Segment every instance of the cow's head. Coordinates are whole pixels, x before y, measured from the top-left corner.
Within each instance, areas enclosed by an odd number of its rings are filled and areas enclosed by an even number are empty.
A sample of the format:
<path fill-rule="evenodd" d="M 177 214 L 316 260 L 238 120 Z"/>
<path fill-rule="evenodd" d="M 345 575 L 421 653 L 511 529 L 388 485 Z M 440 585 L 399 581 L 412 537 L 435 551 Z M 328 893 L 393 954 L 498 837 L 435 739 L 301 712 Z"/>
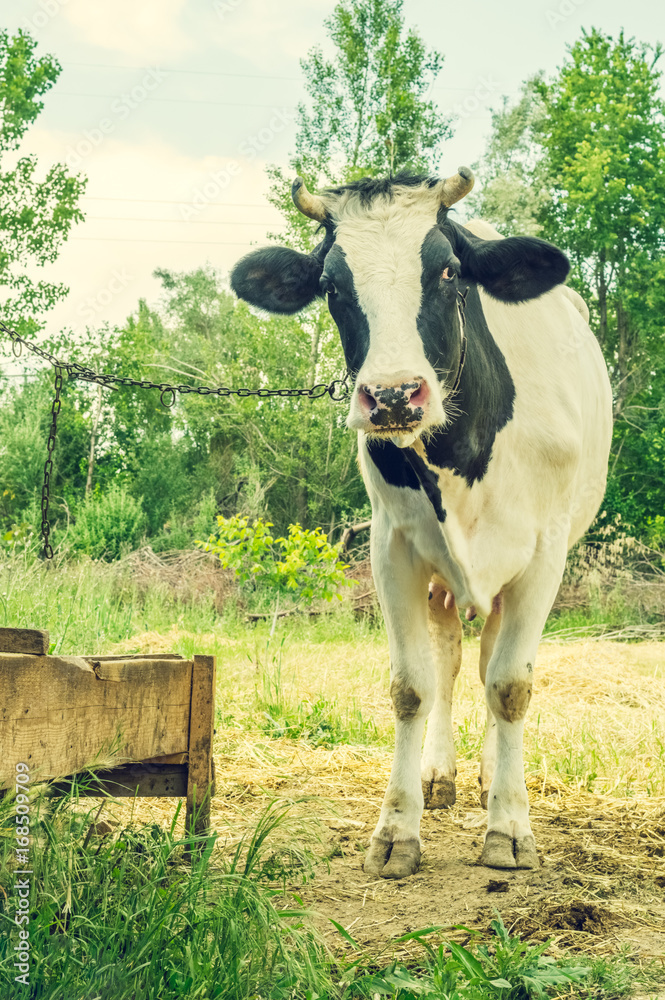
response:
<path fill-rule="evenodd" d="M 324 295 L 339 331 L 348 369 L 355 380 L 347 425 L 374 436 L 388 437 L 401 446 L 410 445 L 421 432 L 446 424 L 462 356 L 461 307 L 470 284 L 479 283 L 490 295 L 513 304 L 537 297 L 564 280 L 570 268 L 566 256 L 554 246 L 534 237 L 513 237 L 493 241 L 481 240 L 448 218 L 448 208 L 473 188 L 473 173 L 463 166 L 455 176 L 446 180 L 403 175 L 384 180 L 366 178 L 313 196 L 298 177 L 293 186 L 293 200 L 302 213 L 319 222 L 325 238 L 309 256 L 286 247 L 270 247 L 252 252 L 235 264 L 230 281 L 235 292 L 253 305 L 277 313 L 294 313 Z"/>

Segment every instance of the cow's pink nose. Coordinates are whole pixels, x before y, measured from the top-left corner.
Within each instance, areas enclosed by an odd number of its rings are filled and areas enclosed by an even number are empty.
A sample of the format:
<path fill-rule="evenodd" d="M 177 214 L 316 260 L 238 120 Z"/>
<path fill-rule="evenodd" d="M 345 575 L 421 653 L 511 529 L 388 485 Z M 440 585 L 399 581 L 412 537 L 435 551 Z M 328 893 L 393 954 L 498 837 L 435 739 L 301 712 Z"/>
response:
<path fill-rule="evenodd" d="M 373 384 L 366 383 L 358 387 L 358 397 L 361 408 L 370 421 L 378 426 L 405 427 L 418 423 L 423 417 L 425 405 L 431 392 L 425 378 L 415 377 L 398 384 L 377 383 Z"/>

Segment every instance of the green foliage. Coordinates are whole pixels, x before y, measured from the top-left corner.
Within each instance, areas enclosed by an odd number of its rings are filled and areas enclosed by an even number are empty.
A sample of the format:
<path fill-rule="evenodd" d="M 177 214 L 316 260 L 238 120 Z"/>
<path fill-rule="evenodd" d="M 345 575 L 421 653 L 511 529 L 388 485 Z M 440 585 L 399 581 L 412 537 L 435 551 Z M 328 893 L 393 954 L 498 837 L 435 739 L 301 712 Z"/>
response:
<path fill-rule="evenodd" d="M 0 509 L 6 524 L 20 520 L 23 512 L 40 489 L 46 455 L 46 440 L 42 426 L 42 412 L 37 408 L 21 406 L 26 402 L 27 393 L 21 398 L 12 400 L 13 405 L 0 408 L 0 482 L 3 486 Z"/>
<path fill-rule="evenodd" d="M 0 553 L 12 554 L 21 551 L 27 552 L 34 551 L 36 544 L 36 539 L 33 525 L 37 520 L 35 509 L 30 517 L 25 520 L 25 516 L 17 521 L 11 522 L 0 535 Z M 4 490 L 0 500 L 2 506 L 10 506 L 15 497 L 10 490 Z"/>
<path fill-rule="evenodd" d="M 270 199 L 285 216 L 289 244 L 312 248 L 312 223 L 297 212 L 290 198 L 293 176 L 301 173 L 312 187 L 355 179 L 364 175 L 380 176 L 406 169 L 429 172 L 437 166 L 443 144 L 452 134 L 449 118 L 441 114 L 427 96 L 443 65 L 443 55 L 435 50 L 428 50 L 415 28 L 405 29 L 402 13 L 403 0 L 340 0 L 324 25 L 336 52 L 329 60 L 317 46 L 300 62 L 311 107 L 301 104 L 298 109 L 295 148 L 286 172 L 275 166 L 268 171 L 273 183 Z"/>
<path fill-rule="evenodd" d="M 196 997 L 211 1000 L 246 1000 L 259 995 L 288 1000 L 296 987 L 300 997 L 327 995 L 333 988 L 323 946 L 306 921 L 306 913 L 279 886 L 287 878 L 306 875 L 311 861 L 299 844 L 302 828 L 289 818 L 289 803 L 271 804 L 236 848 L 224 853 L 214 849 L 214 838 L 198 843 L 175 833 L 180 805 L 168 830 L 155 825 L 123 825 L 110 837 L 89 836 L 90 823 L 95 821 L 98 808 L 82 810 L 76 784 L 68 796 L 56 803 L 42 789 L 31 801 L 31 828 L 40 845 L 32 858 L 30 943 L 33 956 L 29 993 L 31 997 L 112 997 L 116 1000 L 177 1000 Z M 0 981 L 3 997 L 12 998 L 29 994 L 15 982 L 13 917 L 0 915 L 5 930 L 0 935 Z M 0 836 L 0 887 L 11 893 L 10 836 Z M 4 833 L 13 821 L 11 796 L 0 801 L 0 823 Z M 184 848 L 201 849 L 191 868 L 183 863 Z M 285 849 L 278 837 L 290 834 L 291 845 Z M 84 783 L 94 790 L 93 776 Z"/>
<path fill-rule="evenodd" d="M 71 531 L 70 540 L 75 551 L 83 552 L 95 559 L 110 561 L 117 559 L 126 552 L 136 547 L 144 532 L 146 521 L 145 514 L 139 501 L 135 500 L 122 485 L 116 483 L 100 494 L 90 494 L 78 511 L 76 523 Z"/>
<path fill-rule="evenodd" d="M 204 496 L 214 495 L 212 512 L 267 517 L 284 533 L 289 523 L 322 524 L 330 529 L 343 520 L 345 510 L 362 507 L 366 495 L 355 459 L 356 443 L 344 426 L 345 406 L 329 399 L 227 398 L 194 394 L 179 397 L 172 409 L 162 408 L 157 391 L 124 388 L 102 394 L 99 424 L 93 443 L 92 486 L 103 491 L 120 477 L 135 498 L 144 497 L 148 533 L 158 547 L 188 547 L 196 534 L 192 516 Z M 91 330 L 74 344 L 65 334 L 52 339 L 47 346 L 56 355 L 112 373 L 192 384 L 296 386 L 329 380 L 340 374 L 338 337 L 328 326 L 313 327 L 290 318 L 258 317 L 223 290 L 220 275 L 207 267 L 188 274 L 162 273 L 166 294 L 159 314 L 141 303 L 137 313 L 120 328 Z M 53 389 L 52 371 L 45 368 L 33 382 L 0 392 L 0 482 L 14 497 L 0 505 L 0 528 L 8 531 L 40 492 Z M 84 496 L 93 428 L 99 403 L 96 389 L 80 382 L 65 382 L 51 484 L 53 521 L 62 529 Z M 312 335 L 317 343 L 316 371 L 312 371 Z"/>
<path fill-rule="evenodd" d="M 289 525 L 287 537 L 274 537 L 269 533 L 273 525 L 259 518 L 250 523 L 248 518 L 239 515 L 229 518 L 217 517 L 218 526 L 217 533 L 206 542 L 196 542 L 203 548 L 218 555 L 222 565 L 233 570 L 241 586 L 270 593 L 292 597 L 308 605 L 318 598 L 330 601 L 335 597 L 341 600 L 340 588 L 353 585 L 354 581 L 348 580 L 345 575 L 346 564 L 339 562 L 339 547 L 330 545 L 320 527 L 309 531 L 298 524 Z"/>
<path fill-rule="evenodd" d="M 27 265 L 42 266 L 55 260 L 73 224 L 84 219 L 77 203 L 85 188 L 85 179 L 69 174 L 64 164 L 52 164 L 43 180 L 37 180 L 37 160 L 34 155 L 22 156 L 16 162 L 10 154 L 17 150 L 29 126 L 33 124 L 44 106 L 40 99 L 55 83 L 60 73 L 60 64 L 50 55 L 35 58 L 36 41 L 21 29 L 13 38 L 4 28 L 0 33 L 0 172 L 0 287 L 4 286 L 3 320 L 25 333 L 39 328 L 39 314 L 49 309 L 68 292 L 66 286 L 30 278 L 26 272 Z"/>
<path fill-rule="evenodd" d="M 431 927 L 408 933 L 395 939 L 395 944 L 414 940 L 423 947 L 427 956 L 424 974 L 410 970 L 397 961 L 380 972 L 357 976 L 353 986 L 370 991 L 375 996 L 387 996 L 407 1000 L 426 998 L 441 1000 L 533 1000 L 550 996 L 552 988 L 582 983 L 589 975 L 589 966 L 558 962 L 544 954 L 551 942 L 534 946 L 508 933 L 499 914 L 490 924 L 494 937 L 492 945 L 477 944 L 472 948 L 466 948 L 453 942 L 444 942 L 435 947 L 426 939 L 441 928 Z M 341 926 L 333 921 L 339 932 L 359 951 L 359 946 Z"/>
<path fill-rule="evenodd" d="M 492 130 L 482 159 L 473 165 L 478 179 L 476 187 L 464 201 L 463 206 L 468 217 L 478 217 L 494 225 L 504 235 L 539 235 L 543 227 L 539 219 L 551 196 L 546 162 L 537 134 L 544 111 L 544 105 L 538 89 L 542 79 L 539 75 L 524 81 L 519 99 L 512 105 L 504 96 L 500 110 L 492 112 Z"/>
<path fill-rule="evenodd" d="M 428 169 L 439 155 L 442 141 L 451 134 L 448 125 L 426 96 L 441 69 L 444 57 L 438 52 L 428 50 L 414 28 L 404 32 L 401 0 L 340 0 L 324 27 L 337 51 L 334 60 L 326 60 L 320 48 L 314 48 L 302 63 L 307 93 L 313 103 L 311 113 L 301 107 L 296 152 L 307 166 L 313 163 L 331 179 L 352 179 L 367 173 L 382 175 L 402 169 Z"/>
<path fill-rule="evenodd" d="M 493 117 L 493 131 L 479 169 L 481 190 L 469 199 L 469 207 L 496 224 L 503 233 L 536 232 L 565 249 L 574 266 L 570 281 L 590 307 L 591 323 L 605 356 L 614 390 L 615 431 L 607 502 L 625 514 L 640 533 L 646 533 L 647 518 L 665 508 L 665 488 L 662 471 L 665 448 L 665 262 L 665 105 L 661 96 L 661 46 L 641 43 L 620 33 L 615 37 L 593 28 L 571 46 L 561 68 L 549 82 L 541 75 L 528 79 L 516 104 L 505 103 Z"/>
<path fill-rule="evenodd" d="M 282 675 L 282 655 L 283 639 L 277 654 L 270 655 L 271 643 L 270 637 L 266 644 L 266 656 L 264 661 L 257 663 L 260 673 L 260 680 L 256 687 L 254 709 L 251 715 L 251 721 L 258 715 L 261 730 L 276 739 L 282 737 L 301 740 L 315 746 L 331 747 L 342 744 L 376 745 L 385 742 L 372 719 L 363 717 L 362 711 L 354 705 L 352 709 L 341 710 L 335 699 L 331 700 L 320 694 L 312 699 L 304 699 L 294 692 L 288 690 Z"/>

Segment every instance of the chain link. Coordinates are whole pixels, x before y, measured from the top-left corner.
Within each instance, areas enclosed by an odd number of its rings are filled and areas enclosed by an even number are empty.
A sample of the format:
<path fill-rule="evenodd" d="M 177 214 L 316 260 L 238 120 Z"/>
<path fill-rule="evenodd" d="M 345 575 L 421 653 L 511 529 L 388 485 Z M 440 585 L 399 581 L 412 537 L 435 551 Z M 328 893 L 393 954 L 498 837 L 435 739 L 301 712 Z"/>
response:
<path fill-rule="evenodd" d="M 63 371 L 71 379 L 95 383 L 105 387 L 120 386 L 159 390 L 161 404 L 166 408 L 171 408 L 175 403 L 177 394 L 215 395 L 224 398 L 234 395 L 243 398 L 254 396 L 261 397 L 306 398 L 317 399 L 327 394 L 334 401 L 341 401 L 347 398 L 351 390 L 348 383 L 349 373 L 327 384 L 318 384 L 308 388 L 289 388 L 271 389 L 266 387 L 258 389 L 179 385 L 174 385 L 97 372 L 75 362 L 64 362 L 37 345 L 23 338 L 0 320 L 0 330 L 11 339 L 13 357 L 21 358 L 23 346 L 33 354 L 47 361 L 55 370 L 55 391 L 51 410 L 52 420 L 48 441 L 41 500 L 43 551 L 45 559 L 53 559 L 53 551 L 49 539 L 51 529 L 49 520 L 50 480 L 53 469 L 53 453 L 57 431 L 57 420 L 61 405 L 60 395 L 63 383 Z"/>
<path fill-rule="evenodd" d="M 49 505 L 50 499 L 50 481 L 53 470 L 53 453 L 55 445 L 57 430 L 57 421 L 61 406 L 61 400 L 60 396 L 63 383 L 62 371 L 58 365 L 55 369 L 55 390 L 51 410 L 51 426 L 47 443 L 47 456 L 44 467 L 41 501 L 41 529 L 43 541 L 43 552 L 46 559 L 53 559 L 53 550 L 50 543 Z"/>

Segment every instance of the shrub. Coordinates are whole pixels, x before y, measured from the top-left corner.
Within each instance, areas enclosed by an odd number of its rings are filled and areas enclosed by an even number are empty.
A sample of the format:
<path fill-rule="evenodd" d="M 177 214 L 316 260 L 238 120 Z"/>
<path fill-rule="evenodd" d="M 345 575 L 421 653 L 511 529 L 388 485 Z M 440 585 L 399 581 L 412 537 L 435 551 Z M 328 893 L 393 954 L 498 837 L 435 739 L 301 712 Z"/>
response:
<path fill-rule="evenodd" d="M 145 530 L 146 518 L 140 501 L 132 497 L 122 485 L 113 485 L 105 493 L 88 496 L 78 512 L 76 523 L 71 532 L 70 540 L 74 549 L 85 553 L 96 559 L 111 561 L 118 558 L 125 552 L 136 548 Z"/>
<path fill-rule="evenodd" d="M 270 533 L 271 523 L 258 518 L 250 524 L 248 518 L 237 515 L 230 518 L 218 517 L 217 535 L 197 544 L 217 554 L 223 566 L 234 570 L 241 586 L 270 593 L 278 598 L 282 595 L 292 597 L 308 604 L 317 599 L 332 600 L 334 596 L 340 599 L 339 588 L 355 583 L 346 578 L 344 572 L 347 566 L 339 561 L 339 546 L 331 546 L 321 528 L 310 530 L 304 529 L 298 524 L 290 524 L 287 537 L 274 538 Z"/>

